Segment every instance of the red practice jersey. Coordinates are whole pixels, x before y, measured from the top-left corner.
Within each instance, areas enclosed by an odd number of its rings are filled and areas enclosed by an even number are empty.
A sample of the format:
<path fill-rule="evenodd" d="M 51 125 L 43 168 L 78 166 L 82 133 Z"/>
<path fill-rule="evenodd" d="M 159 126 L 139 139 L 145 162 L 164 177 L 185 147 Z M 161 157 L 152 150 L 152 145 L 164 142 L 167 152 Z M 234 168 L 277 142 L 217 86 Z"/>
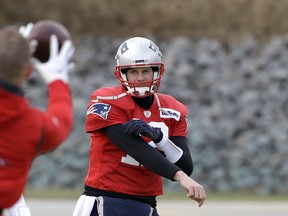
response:
<path fill-rule="evenodd" d="M 32 161 L 36 156 L 42 153 L 53 150 L 61 144 L 68 135 L 72 127 L 73 119 L 73 110 L 72 106 L 70 88 L 61 81 L 55 81 L 48 86 L 49 94 L 49 98 L 47 112 L 42 111 L 31 107 L 23 95 L 17 94 L 5 85 L 0 85 L 0 209 L 9 208 L 19 199 L 21 194 L 24 191 Z"/>
<path fill-rule="evenodd" d="M 123 93 L 122 86 L 117 87 L 102 88 L 95 91 L 92 95 L 87 111 L 86 130 L 90 135 L 91 148 L 90 153 L 90 161 L 88 173 L 85 182 L 88 186 L 104 190 L 139 196 L 155 196 L 163 194 L 162 187 L 162 177 L 146 168 L 133 158 L 127 154 L 114 144 L 111 141 L 100 129 L 109 126 L 117 124 L 122 124 L 134 118 L 143 120 L 153 127 L 161 128 L 162 132 L 168 137 L 173 136 L 186 136 L 187 132 L 187 123 L 186 118 L 187 114 L 187 110 L 185 106 L 174 98 L 170 96 L 157 93 L 162 108 L 160 111 L 158 105 L 156 97 L 150 109 L 146 110 L 137 105 L 132 98 L 128 95 L 116 100 L 97 100 L 97 96 L 114 96 Z M 153 142 L 146 139 L 149 144 L 155 146 Z"/>

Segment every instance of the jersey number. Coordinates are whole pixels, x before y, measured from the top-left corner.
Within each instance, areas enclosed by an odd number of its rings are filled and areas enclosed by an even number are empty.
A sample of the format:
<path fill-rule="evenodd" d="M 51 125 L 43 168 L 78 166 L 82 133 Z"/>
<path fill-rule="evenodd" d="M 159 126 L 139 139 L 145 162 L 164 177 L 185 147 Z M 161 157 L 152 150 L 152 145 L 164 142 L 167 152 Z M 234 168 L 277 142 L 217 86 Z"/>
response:
<path fill-rule="evenodd" d="M 153 127 L 160 128 L 163 134 L 163 135 L 168 137 L 168 127 L 162 122 L 150 122 L 149 125 Z M 138 166 L 142 165 L 139 162 L 129 155 L 127 154 L 124 158 L 124 155 L 121 160 L 122 163 L 125 163 L 131 165 Z M 147 144 L 151 145 L 153 147 L 155 147 L 155 145 L 152 141 Z"/>

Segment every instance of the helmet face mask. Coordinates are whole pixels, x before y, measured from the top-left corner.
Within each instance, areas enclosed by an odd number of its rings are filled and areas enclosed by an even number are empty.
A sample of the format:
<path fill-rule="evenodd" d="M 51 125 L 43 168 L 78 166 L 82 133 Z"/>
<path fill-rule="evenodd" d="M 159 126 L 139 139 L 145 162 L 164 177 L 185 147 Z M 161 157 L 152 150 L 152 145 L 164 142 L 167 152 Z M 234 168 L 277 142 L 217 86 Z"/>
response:
<path fill-rule="evenodd" d="M 122 43 L 118 49 L 117 53 L 115 57 L 117 64 L 114 72 L 116 77 L 120 83 L 124 88 L 128 94 L 137 97 L 145 97 L 153 94 L 158 91 L 160 84 L 162 78 L 164 73 L 164 66 L 161 59 L 162 54 L 157 46 L 151 41 L 145 38 L 135 37 L 128 40 Z M 134 82 L 128 81 L 126 73 L 128 69 L 133 68 L 137 68 L 139 67 L 151 67 L 153 71 L 153 77 L 151 81 L 147 82 Z"/>

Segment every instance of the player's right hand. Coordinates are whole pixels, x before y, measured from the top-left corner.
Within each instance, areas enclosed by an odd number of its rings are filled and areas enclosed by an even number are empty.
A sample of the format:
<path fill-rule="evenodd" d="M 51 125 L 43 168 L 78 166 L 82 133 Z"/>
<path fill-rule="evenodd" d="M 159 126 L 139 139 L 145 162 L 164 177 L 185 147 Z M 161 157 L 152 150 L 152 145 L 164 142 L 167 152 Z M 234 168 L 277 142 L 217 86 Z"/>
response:
<path fill-rule="evenodd" d="M 29 23 L 25 26 L 20 26 L 19 30 L 18 31 L 24 38 L 28 40 L 32 30 L 34 26 L 34 24 L 33 23 Z M 29 40 L 29 46 L 31 55 L 32 54 L 34 53 L 38 44 L 39 43 L 35 40 Z"/>
<path fill-rule="evenodd" d="M 68 83 L 68 73 L 71 68 L 72 64 L 71 59 L 74 53 L 75 49 L 71 41 L 72 40 L 66 40 L 63 45 L 59 52 L 58 50 L 59 44 L 56 36 L 52 35 L 50 39 L 50 54 L 49 58 L 47 62 L 43 63 L 35 59 L 34 60 L 34 66 L 36 70 L 40 73 L 46 83 L 49 84 L 53 82 L 53 81 L 60 80 L 66 83 Z"/>
<path fill-rule="evenodd" d="M 19 30 L 18 30 L 21 35 L 25 38 L 28 38 L 31 32 L 34 25 L 33 23 L 29 23 L 25 26 L 20 26 Z"/>

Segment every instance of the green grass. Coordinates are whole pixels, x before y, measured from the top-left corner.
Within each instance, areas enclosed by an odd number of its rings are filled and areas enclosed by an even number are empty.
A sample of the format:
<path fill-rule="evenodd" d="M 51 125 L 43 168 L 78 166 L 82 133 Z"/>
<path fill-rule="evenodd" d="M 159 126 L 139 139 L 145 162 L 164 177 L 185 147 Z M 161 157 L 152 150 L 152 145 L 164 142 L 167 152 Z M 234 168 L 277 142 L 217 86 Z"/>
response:
<path fill-rule="evenodd" d="M 231 192 L 227 193 L 211 192 L 206 192 L 207 200 L 218 201 L 236 201 L 240 200 L 269 201 L 277 201 L 288 200 L 288 194 L 285 194 L 262 195 L 258 194 L 245 192 Z M 25 193 L 25 197 L 30 198 L 43 198 L 52 199 L 76 199 L 80 196 L 83 191 L 81 188 L 77 189 L 69 189 L 53 187 L 48 189 L 39 189 L 27 188 Z M 165 194 L 163 196 L 159 196 L 158 200 L 187 200 L 186 194 L 184 190 L 178 190 L 176 191 L 165 191 Z"/>

